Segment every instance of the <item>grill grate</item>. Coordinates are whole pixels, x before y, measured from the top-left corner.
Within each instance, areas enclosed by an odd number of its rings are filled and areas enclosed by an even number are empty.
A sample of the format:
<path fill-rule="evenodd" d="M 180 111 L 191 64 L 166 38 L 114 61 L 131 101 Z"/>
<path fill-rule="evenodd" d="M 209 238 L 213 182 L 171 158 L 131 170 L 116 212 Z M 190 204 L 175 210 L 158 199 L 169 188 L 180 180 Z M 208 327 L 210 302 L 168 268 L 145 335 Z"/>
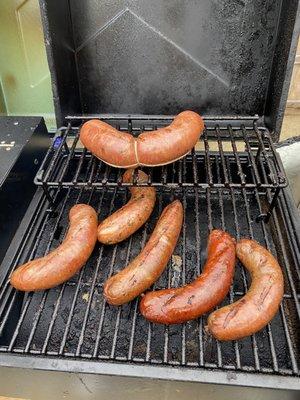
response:
<path fill-rule="evenodd" d="M 181 188 L 174 190 L 158 190 L 158 204 L 152 217 L 144 227 L 127 241 L 118 245 L 108 247 L 97 245 L 92 256 L 80 273 L 61 286 L 44 292 L 23 294 L 16 291 L 4 280 L 0 296 L 1 305 L 0 352 L 69 357 L 88 359 L 115 360 L 126 362 L 177 365 L 188 368 L 193 367 L 272 373 L 280 375 L 299 375 L 299 294 L 294 283 L 300 274 L 299 257 L 292 245 L 286 246 L 286 232 L 280 224 L 283 205 L 282 194 L 269 224 L 254 221 L 252 217 L 264 207 L 265 197 L 258 190 L 208 189 Z M 183 202 L 185 213 L 183 231 L 172 260 L 154 288 L 180 285 L 190 281 L 198 275 L 205 259 L 207 235 L 212 228 L 224 228 L 236 237 L 245 236 L 253 237 L 276 254 L 283 268 L 286 282 L 284 299 L 278 314 L 266 328 L 252 337 L 236 342 L 220 343 L 205 334 L 206 316 L 186 324 L 167 327 L 148 323 L 138 312 L 138 299 L 121 307 L 114 307 L 105 303 L 102 296 L 103 282 L 113 273 L 120 269 L 139 252 L 151 231 L 163 207 L 174 198 L 179 198 Z M 57 191 L 56 195 L 59 205 L 54 212 L 46 212 L 47 202 L 44 197 L 37 210 L 34 226 L 25 238 L 9 270 L 21 262 L 44 254 L 58 245 L 66 233 L 68 209 L 77 202 L 89 203 L 99 211 L 100 219 L 121 206 L 126 201 L 127 193 L 126 188 L 106 188 L 102 190 L 78 190 L 69 188 Z M 234 301 L 245 293 L 248 283 L 248 276 L 239 264 L 236 271 L 233 287 L 223 304 Z"/>
<path fill-rule="evenodd" d="M 288 218 L 288 209 L 284 190 L 280 191 L 268 224 L 263 220 L 256 220 L 257 215 L 263 215 L 272 202 L 274 186 L 266 187 L 258 184 L 257 175 L 261 183 L 269 180 L 268 174 L 280 167 L 267 133 L 260 137 L 245 128 L 245 147 L 249 143 L 248 152 L 237 152 L 239 130 L 225 130 L 221 127 L 212 129 L 217 141 L 217 153 L 208 151 L 208 131 L 204 138 L 205 152 L 196 153 L 167 168 L 167 172 L 156 180 L 156 169 L 152 170 L 152 183 L 157 182 L 157 204 L 148 222 L 127 241 L 113 246 L 96 245 L 94 252 L 82 270 L 65 284 L 47 291 L 23 294 L 10 287 L 7 279 L 12 270 L 19 264 L 47 253 L 62 241 L 68 227 L 68 211 L 76 202 L 89 203 L 98 211 L 100 221 L 128 201 L 129 191 L 121 184 L 122 170 L 109 169 L 103 186 L 103 165 L 81 149 L 71 163 L 75 150 L 61 142 L 58 149 L 49 151 L 50 165 L 43 172 L 44 185 L 48 185 L 47 192 L 53 201 L 50 209 L 48 196 L 40 195 L 29 226 L 10 263 L 2 266 L 0 278 L 0 352 L 10 355 L 16 354 L 95 361 L 114 361 L 134 365 L 144 364 L 182 367 L 188 370 L 240 371 L 263 374 L 299 376 L 299 347 L 300 294 L 296 284 L 300 276 L 300 261 L 299 246 L 295 241 L 292 225 Z M 185 324 L 167 327 L 149 323 L 139 314 L 138 299 L 121 307 L 110 306 L 102 299 L 103 284 L 107 278 L 121 269 L 137 255 L 151 233 L 163 208 L 175 198 L 182 200 L 185 215 L 183 229 L 173 257 L 154 288 L 175 287 L 191 281 L 199 274 L 205 261 L 207 238 L 212 228 L 223 228 L 235 237 L 252 237 L 270 250 L 278 259 L 283 269 L 285 280 L 284 298 L 278 314 L 265 329 L 253 336 L 236 342 L 220 343 L 205 333 L 207 315 Z M 247 272 L 238 263 L 231 291 L 222 305 L 235 301 L 245 293 L 249 284 Z M 183 185 L 190 181 L 199 182 L 200 171 L 210 171 L 207 185 Z M 230 136 L 231 153 L 224 151 L 226 134 Z M 83 185 L 69 185 L 66 176 L 74 178 Z M 63 129 L 63 140 L 67 141 L 71 127 L 67 130 Z M 279 183 L 280 174 L 274 173 L 278 184 L 274 189 L 279 189 L 283 182 Z M 231 185 L 238 176 L 241 180 L 238 187 Z M 253 148 L 262 139 L 264 146 Z M 159 180 L 162 176 L 166 185 L 162 186 Z M 60 187 L 50 188 L 55 181 Z M 61 159 L 62 154 L 68 151 L 68 155 Z"/>
<path fill-rule="evenodd" d="M 279 160 L 276 155 L 269 132 L 264 128 L 259 128 L 255 122 L 249 126 L 242 124 L 225 123 L 212 124 L 206 120 L 206 128 L 198 144 L 185 159 L 188 163 L 184 164 L 182 159 L 166 166 L 154 168 L 143 168 L 149 175 L 149 181 L 139 186 L 152 185 L 158 187 L 181 187 L 220 188 L 226 187 L 239 188 L 281 188 L 287 185 Z M 117 170 L 98 160 L 86 149 L 82 150 L 79 138 L 80 127 L 76 126 L 80 120 L 74 119 L 69 122 L 67 127 L 59 129 L 45 158 L 36 176 L 35 183 L 47 187 L 79 187 L 88 185 L 90 187 L 117 186 L 124 185 L 129 186 L 133 184 L 123 184 Z M 114 116 L 101 118 L 121 131 L 128 131 L 136 136 L 145 131 L 154 130 L 169 124 L 172 119 L 153 117 L 127 118 Z M 221 180 L 216 180 L 216 169 L 220 166 Z"/>

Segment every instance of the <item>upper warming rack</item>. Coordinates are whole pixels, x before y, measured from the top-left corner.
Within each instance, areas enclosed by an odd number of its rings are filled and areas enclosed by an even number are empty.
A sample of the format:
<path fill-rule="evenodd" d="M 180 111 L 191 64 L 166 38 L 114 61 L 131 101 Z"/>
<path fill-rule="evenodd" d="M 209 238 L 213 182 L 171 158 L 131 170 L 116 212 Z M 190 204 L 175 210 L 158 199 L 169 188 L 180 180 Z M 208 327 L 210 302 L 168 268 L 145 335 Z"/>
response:
<path fill-rule="evenodd" d="M 185 158 L 165 166 L 152 168 L 144 167 L 143 169 L 149 176 L 149 181 L 138 185 L 143 186 L 152 185 L 157 187 L 172 188 L 180 187 L 219 188 L 250 188 L 273 189 L 285 187 L 287 183 L 269 133 L 266 128 L 259 127 L 255 121 L 249 125 L 249 121 L 228 121 L 205 119 L 206 127 L 198 143 Z M 41 165 L 35 180 L 36 184 L 46 187 L 81 187 L 126 186 L 137 185 L 135 178 L 132 183 L 122 183 L 122 169 L 113 168 L 99 160 L 83 147 L 79 139 L 80 125 L 86 117 L 70 117 L 67 126 L 58 129 L 47 154 Z M 128 131 L 135 135 L 167 125 L 171 122 L 172 117 L 144 116 L 127 117 L 106 115 L 101 118 L 121 131 Z M 216 168 L 220 169 L 221 180 L 214 179 Z"/>

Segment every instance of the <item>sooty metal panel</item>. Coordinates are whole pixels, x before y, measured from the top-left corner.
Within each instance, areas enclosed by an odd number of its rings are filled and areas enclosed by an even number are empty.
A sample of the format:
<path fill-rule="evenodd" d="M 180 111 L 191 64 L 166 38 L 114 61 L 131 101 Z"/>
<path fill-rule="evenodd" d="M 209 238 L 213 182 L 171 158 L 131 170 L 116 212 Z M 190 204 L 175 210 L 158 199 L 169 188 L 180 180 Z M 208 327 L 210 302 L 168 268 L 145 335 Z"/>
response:
<path fill-rule="evenodd" d="M 111 2 L 91 0 L 85 2 L 73 0 L 70 3 L 82 106 L 85 113 L 109 112 L 128 113 L 173 114 L 187 107 L 208 114 L 262 114 L 265 100 L 276 36 L 277 23 L 280 9 L 280 1 L 210 1 L 200 2 L 196 0 L 139 1 L 125 0 Z"/>
<path fill-rule="evenodd" d="M 258 114 L 263 115 L 276 41 L 277 28 L 281 7 L 281 1 L 269 0 L 243 1 L 239 0 L 223 1 L 170 0 L 160 1 L 146 1 L 120 0 L 116 1 L 40 0 L 49 63 L 52 77 L 54 98 L 58 122 L 62 124 L 63 116 L 80 112 L 89 113 L 108 113 L 173 114 L 187 107 L 208 115 Z"/>

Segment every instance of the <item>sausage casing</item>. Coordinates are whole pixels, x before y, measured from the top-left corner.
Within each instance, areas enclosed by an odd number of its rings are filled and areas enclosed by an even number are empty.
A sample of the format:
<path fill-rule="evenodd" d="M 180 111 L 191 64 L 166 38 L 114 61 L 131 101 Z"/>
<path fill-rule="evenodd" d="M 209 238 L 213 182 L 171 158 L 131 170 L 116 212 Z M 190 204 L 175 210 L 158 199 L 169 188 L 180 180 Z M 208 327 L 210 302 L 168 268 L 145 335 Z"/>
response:
<path fill-rule="evenodd" d="M 218 304 L 224 299 L 228 292 L 233 278 L 235 262 L 235 240 L 226 232 L 219 230 L 213 230 L 210 234 L 208 240 L 208 254 L 206 263 L 202 274 L 191 283 L 182 287 L 167 289 L 146 293 L 140 304 L 140 311 L 145 318 L 155 323 L 170 324 L 182 323 L 196 318 L 210 310 Z"/>
<path fill-rule="evenodd" d="M 120 305 L 129 302 L 150 287 L 160 276 L 167 264 L 174 250 L 181 230 L 183 218 L 183 208 L 181 202 L 177 200 L 166 207 L 163 211 L 149 240 L 139 255 L 124 269 L 107 280 L 104 286 L 104 296 L 109 303 L 115 305 Z"/>
<path fill-rule="evenodd" d="M 129 189 L 131 193 L 131 198 L 128 203 L 104 220 L 99 224 L 97 233 L 99 242 L 106 244 L 114 244 L 125 240 L 141 227 L 149 218 L 154 208 L 156 197 L 156 190 L 152 187 L 134 187 L 134 186 Z M 134 170 L 132 169 L 128 169 L 123 176 L 123 182 L 127 183 L 132 182 Z M 148 176 L 142 171 L 138 171 L 138 183 L 147 182 Z"/>
<path fill-rule="evenodd" d="M 17 268 L 12 274 L 10 280 L 11 285 L 17 289 L 23 291 L 37 291 L 51 288 L 64 282 L 71 278 L 86 262 L 93 251 L 97 238 L 97 215 L 94 209 L 88 205 L 83 204 L 79 204 L 72 207 L 69 213 L 70 225 L 66 237 L 60 246 L 45 256 L 28 262 Z"/>
<path fill-rule="evenodd" d="M 80 138 L 85 147 L 93 153 L 98 158 L 112 166 L 122 168 L 134 168 L 138 166 L 155 166 L 167 164 L 179 159 L 188 153 L 196 143 L 204 128 L 204 122 L 200 115 L 192 111 L 184 111 L 177 115 L 169 126 L 149 132 L 145 132 L 141 134 L 136 138 L 130 134 L 125 132 L 121 132 L 103 121 L 94 119 L 86 122 L 82 127 L 80 131 Z"/>
<path fill-rule="evenodd" d="M 236 247 L 237 255 L 240 260 L 250 273 L 252 280 L 251 285 L 246 295 L 237 301 L 229 305 L 215 311 L 209 316 L 207 329 L 216 338 L 223 341 L 240 339 L 250 335 L 262 329 L 273 318 L 277 311 L 283 296 L 284 288 L 283 274 L 278 263 L 269 251 L 253 240 L 243 239 L 238 242 Z"/>

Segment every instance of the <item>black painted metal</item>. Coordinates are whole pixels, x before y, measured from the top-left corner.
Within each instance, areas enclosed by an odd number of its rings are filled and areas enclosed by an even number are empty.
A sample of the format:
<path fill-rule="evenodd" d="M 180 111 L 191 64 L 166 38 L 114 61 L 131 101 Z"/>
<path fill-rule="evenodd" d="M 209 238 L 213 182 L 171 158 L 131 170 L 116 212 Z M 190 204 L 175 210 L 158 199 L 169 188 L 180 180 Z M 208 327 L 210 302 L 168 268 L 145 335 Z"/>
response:
<path fill-rule="evenodd" d="M 41 117 L 3 116 L 0 119 L 0 263 L 24 215 L 36 189 L 33 180 L 50 144 L 50 137 L 47 131 L 44 121 Z"/>
<path fill-rule="evenodd" d="M 195 0 L 140 1 L 120 0 L 112 2 L 92 0 L 40 0 L 50 70 L 52 75 L 54 98 L 59 126 L 63 124 L 64 117 L 70 114 L 114 113 L 175 114 L 184 109 L 192 109 L 206 115 L 256 115 L 265 116 L 270 130 L 276 129 L 276 138 L 281 126 L 299 30 L 299 24 L 296 19 L 299 1 L 291 0 L 220 1 L 202 2 Z"/>

